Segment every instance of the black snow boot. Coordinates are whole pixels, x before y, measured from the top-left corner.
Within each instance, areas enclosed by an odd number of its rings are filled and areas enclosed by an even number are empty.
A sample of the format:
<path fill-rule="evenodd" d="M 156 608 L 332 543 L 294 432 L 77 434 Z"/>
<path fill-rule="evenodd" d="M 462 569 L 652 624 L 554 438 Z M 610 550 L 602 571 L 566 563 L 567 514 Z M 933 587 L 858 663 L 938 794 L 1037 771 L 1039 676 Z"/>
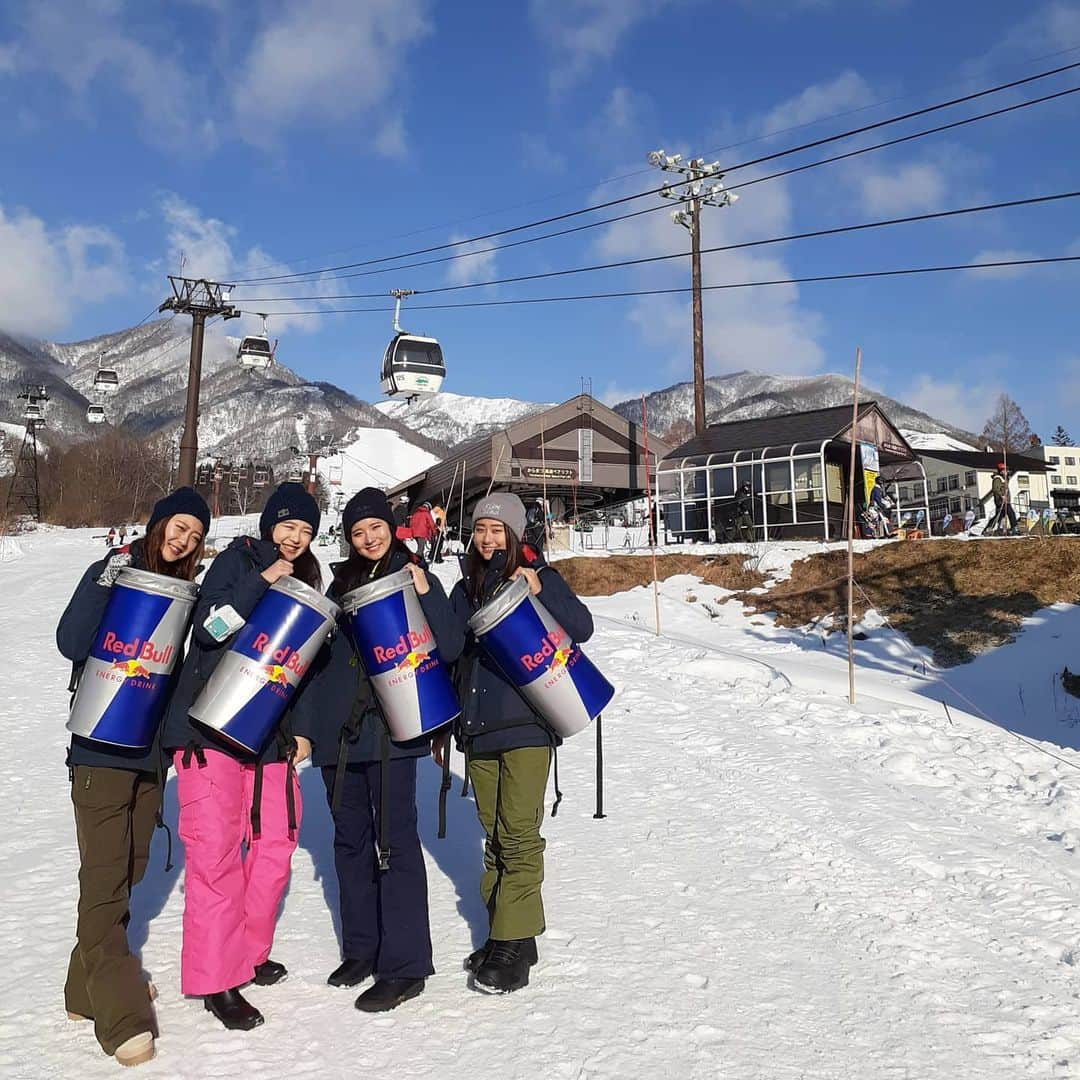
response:
<path fill-rule="evenodd" d="M 520 939 L 504 941 L 493 941 L 491 949 L 486 959 L 474 975 L 475 988 L 485 993 L 500 994 L 514 992 L 528 985 L 530 968 L 535 959 L 535 939 Z M 531 951 L 526 950 L 531 945 Z"/>
<path fill-rule="evenodd" d="M 466 959 L 464 963 L 465 970 L 475 974 L 485 962 L 494 944 L 492 939 L 488 938 L 481 947 L 473 951 Z M 522 954 L 530 966 L 536 965 L 538 959 L 535 938 L 521 939 Z"/>
<path fill-rule="evenodd" d="M 250 1030 L 265 1023 L 263 1015 L 242 996 L 239 990 L 235 988 L 206 996 L 204 1000 L 205 1009 L 213 1013 L 228 1030 Z"/>
<path fill-rule="evenodd" d="M 270 986 L 282 981 L 287 977 L 287 970 L 284 965 L 269 959 L 260 964 L 255 966 L 253 982 L 261 986 Z"/>
<path fill-rule="evenodd" d="M 367 979 L 373 972 L 373 962 L 351 959 L 345 959 L 331 974 L 327 979 L 328 985 L 335 987 L 353 987 Z"/>
<path fill-rule="evenodd" d="M 355 1006 L 358 1010 L 366 1012 L 382 1012 L 391 1010 L 422 993 L 425 986 L 425 978 L 416 979 L 379 979 L 366 991 L 357 998 Z"/>

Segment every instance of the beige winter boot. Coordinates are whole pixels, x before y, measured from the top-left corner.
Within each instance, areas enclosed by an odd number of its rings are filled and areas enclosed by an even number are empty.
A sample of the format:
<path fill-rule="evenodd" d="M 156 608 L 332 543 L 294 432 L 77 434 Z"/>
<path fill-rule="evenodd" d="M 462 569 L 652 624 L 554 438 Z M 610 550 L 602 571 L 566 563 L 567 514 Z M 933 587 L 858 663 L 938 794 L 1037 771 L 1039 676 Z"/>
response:
<path fill-rule="evenodd" d="M 155 1056 L 154 1036 L 149 1032 L 142 1032 L 128 1039 L 116 1049 L 115 1056 L 118 1063 L 127 1067 L 134 1066 L 148 1062 Z"/>

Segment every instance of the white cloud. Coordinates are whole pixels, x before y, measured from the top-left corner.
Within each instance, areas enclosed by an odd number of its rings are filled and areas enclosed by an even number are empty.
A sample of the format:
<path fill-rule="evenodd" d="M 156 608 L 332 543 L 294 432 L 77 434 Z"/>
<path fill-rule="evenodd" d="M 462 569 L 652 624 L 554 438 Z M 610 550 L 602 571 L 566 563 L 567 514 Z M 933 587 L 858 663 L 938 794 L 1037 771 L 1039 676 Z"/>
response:
<path fill-rule="evenodd" d="M 565 173 L 567 166 L 566 156 L 553 148 L 544 136 L 530 133 L 521 133 L 519 137 L 522 156 L 521 164 L 527 168 L 540 172 L 552 174 Z"/>
<path fill-rule="evenodd" d="M 765 133 L 779 132 L 794 127 L 809 124 L 837 113 L 870 105 L 875 99 L 875 95 L 866 80 L 855 71 L 848 70 L 831 80 L 810 86 L 797 95 L 772 108 L 760 121 L 760 130 Z"/>
<path fill-rule="evenodd" d="M 1072 0 L 1056 0 L 1032 11 L 1016 24 L 988 54 L 977 67 L 981 69 L 1000 62 L 1003 58 L 1021 55 L 1025 58 L 1073 45 L 1080 41 L 1080 5 Z M 1060 62 L 1066 62 L 1070 58 L 1062 57 Z"/>
<path fill-rule="evenodd" d="M 852 177 L 865 210 L 874 214 L 895 215 L 941 208 L 946 191 L 946 176 L 942 167 L 929 163 L 914 163 L 890 170 L 878 167 L 864 167 Z"/>
<path fill-rule="evenodd" d="M 535 29 L 559 58 L 549 75 L 549 84 L 553 94 L 563 93 L 588 74 L 593 65 L 610 59 L 626 35 L 639 24 L 655 16 L 678 0 L 551 0 L 530 0 L 530 17 Z"/>
<path fill-rule="evenodd" d="M 496 272 L 496 251 L 488 250 L 497 241 L 487 240 L 473 242 L 454 248 L 451 254 L 464 256 L 448 263 L 446 277 L 447 283 L 455 285 L 492 278 Z M 450 237 L 450 243 L 456 243 L 467 238 L 462 234 L 455 234 Z"/>
<path fill-rule="evenodd" d="M 286 128 L 341 121 L 385 107 L 411 47 L 431 32 L 424 0 L 321 0 L 319 4 L 286 5 L 277 17 L 258 30 L 251 49 L 240 68 L 243 73 L 229 94 L 235 119 L 244 137 L 255 145 L 270 146 Z M 395 138 L 392 127 L 383 128 L 374 145 L 378 151 L 396 156 L 404 138 Z"/>
<path fill-rule="evenodd" d="M 5 254 L 0 263 L 0 307 L 4 329 L 10 332 L 41 336 L 63 329 L 76 309 L 86 304 L 106 299 L 125 290 L 129 282 L 123 245 L 114 234 L 98 226 L 75 225 L 51 231 L 43 220 L 23 210 L 8 217 L 0 206 L 0 250 Z"/>
<path fill-rule="evenodd" d="M 975 255 L 971 261 L 972 265 L 987 263 L 1037 258 L 1036 253 L 1029 251 L 1013 249 L 984 249 Z M 971 272 L 965 277 L 980 278 L 988 277 L 1000 279 L 1016 279 L 1032 273 L 1038 267 L 1030 266 L 1020 266 L 1016 267 L 997 267 L 984 269 Z"/>
<path fill-rule="evenodd" d="M 604 111 L 604 118 L 607 126 L 616 130 L 626 130 L 634 126 L 636 115 L 636 110 L 633 91 L 625 85 L 619 85 L 614 88 Z"/>
<path fill-rule="evenodd" d="M 611 407 L 624 401 L 640 399 L 642 394 L 649 394 L 651 390 L 636 386 L 632 388 L 620 386 L 613 382 L 609 382 L 598 398 L 602 403 Z"/>
<path fill-rule="evenodd" d="M 395 159 L 403 159 L 407 153 L 407 140 L 403 116 L 398 114 L 385 121 L 375 137 L 374 146 L 377 152 L 384 157 Z"/>
<path fill-rule="evenodd" d="M 977 434 L 981 431 L 990 412 L 1002 389 L 1001 385 L 983 382 L 974 384 L 955 381 L 941 380 L 929 374 L 920 374 L 896 389 L 893 395 L 911 407 Z"/>
<path fill-rule="evenodd" d="M 820 342 L 824 327 L 820 315 L 801 306 L 798 286 L 786 285 L 724 291 L 704 291 L 703 303 L 706 368 L 709 374 L 749 369 L 781 373 L 807 373 L 820 369 L 825 358 Z M 731 207 L 705 209 L 702 220 L 702 247 L 708 248 L 782 232 L 790 228 L 791 208 L 786 188 L 781 181 L 753 188 L 754 194 Z M 629 302 L 628 316 L 651 354 L 660 357 L 672 377 L 685 378 L 689 374 L 691 353 L 690 299 L 688 294 L 646 296 Z M 688 238 L 685 230 L 672 224 L 669 215 L 662 211 L 609 226 L 598 245 L 604 258 L 619 259 L 688 252 Z M 779 256 L 742 251 L 703 255 L 704 285 L 791 277 L 790 269 Z M 632 271 L 630 280 L 605 277 L 605 288 L 677 288 L 689 286 L 689 255 Z"/>

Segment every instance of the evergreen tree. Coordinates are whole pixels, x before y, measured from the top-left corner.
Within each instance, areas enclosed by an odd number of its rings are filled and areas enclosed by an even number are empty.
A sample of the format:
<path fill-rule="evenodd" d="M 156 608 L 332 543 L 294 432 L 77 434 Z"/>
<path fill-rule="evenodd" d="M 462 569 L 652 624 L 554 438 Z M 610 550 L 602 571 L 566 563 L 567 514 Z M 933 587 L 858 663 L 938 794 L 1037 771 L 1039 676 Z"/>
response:
<path fill-rule="evenodd" d="M 1057 446 L 1071 446 L 1075 445 L 1069 433 L 1060 425 L 1058 425 L 1052 437 L 1053 444 Z"/>

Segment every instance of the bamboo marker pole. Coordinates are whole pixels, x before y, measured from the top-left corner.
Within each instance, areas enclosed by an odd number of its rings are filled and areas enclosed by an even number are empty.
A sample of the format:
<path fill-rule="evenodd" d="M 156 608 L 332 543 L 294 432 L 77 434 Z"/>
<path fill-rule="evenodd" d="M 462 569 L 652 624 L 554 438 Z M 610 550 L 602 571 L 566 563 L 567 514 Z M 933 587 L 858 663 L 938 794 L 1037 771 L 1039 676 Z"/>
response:
<path fill-rule="evenodd" d="M 849 473 L 847 536 L 847 641 L 849 680 L 849 704 L 855 705 L 855 678 L 853 629 L 854 565 L 854 525 L 855 469 L 858 446 L 857 432 L 859 388 L 862 356 L 861 347 L 857 347 L 856 354 L 853 400 L 853 420 L 851 432 L 851 449 Z"/>
<path fill-rule="evenodd" d="M 653 578 L 653 589 L 654 599 L 656 635 L 659 636 L 661 632 L 660 611 L 660 603 L 658 585 L 658 573 L 656 557 L 656 543 L 658 527 L 654 517 L 649 459 L 646 395 L 642 394 L 641 398 L 642 408 L 642 425 L 644 433 L 644 458 L 647 498 L 648 522 L 648 534 L 650 543 Z"/>

